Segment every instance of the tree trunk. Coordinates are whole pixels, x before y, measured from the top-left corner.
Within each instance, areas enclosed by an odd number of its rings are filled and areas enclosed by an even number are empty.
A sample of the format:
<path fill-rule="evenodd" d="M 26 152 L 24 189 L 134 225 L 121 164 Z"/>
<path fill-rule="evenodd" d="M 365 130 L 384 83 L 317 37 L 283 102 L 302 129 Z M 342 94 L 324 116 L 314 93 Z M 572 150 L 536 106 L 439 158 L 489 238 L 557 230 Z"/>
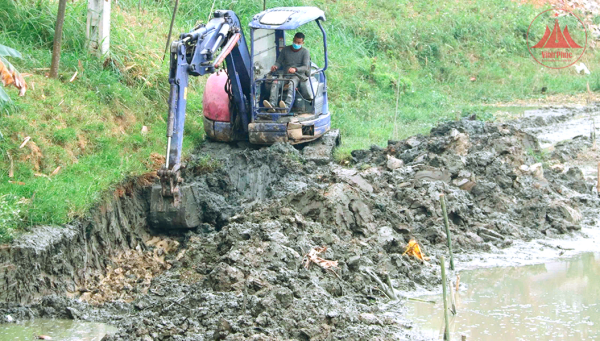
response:
<path fill-rule="evenodd" d="M 62 37 L 63 27 L 65 16 L 66 4 L 67 0 L 59 0 L 59 4 L 56 24 L 55 28 L 55 32 L 53 46 L 53 51 L 50 72 L 49 76 L 52 78 L 56 78 L 58 74 Z"/>

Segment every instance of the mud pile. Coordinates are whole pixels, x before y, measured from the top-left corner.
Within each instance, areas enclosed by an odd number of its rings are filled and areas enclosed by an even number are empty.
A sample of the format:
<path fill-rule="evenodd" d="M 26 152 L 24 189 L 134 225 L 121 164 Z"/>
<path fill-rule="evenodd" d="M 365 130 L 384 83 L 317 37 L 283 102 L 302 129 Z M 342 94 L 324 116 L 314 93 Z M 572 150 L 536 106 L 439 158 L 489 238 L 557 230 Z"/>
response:
<path fill-rule="evenodd" d="M 391 155 L 401 160 L 405 166 L 396 171 L 395 182 L 406 181 L 398 185 L 395 196 L 402 206 L 413 208 L 421 207 L 423 214 L 412 225 L 417 228 L 414 232 L 419 233 L 431 242 L 443 238 L 441 231 L 435 231 L 439 209 L 428 203 L 423 193 L 430 192 L 436 186 L 448 196 L 450 219 L 457 234 L 457 243 L 462 246 L 477 246 L 479 239 L 473 233 L 497 246 L 502 246 L 499 240 L 491 237 L 501 235 L 505 242 L 512 238 L 526 239 L 565 233 L 579 228 L 580 210 L 599 203 L 593 194 L 593 186 L 585 183 L 581 169 L 573 166 L 567 170 L 560 164 L 577 155 L 565 158 L 573 149 L 564 150 L 560 145 L 549 158 L 543 155 L 536 138 L 510 124 L 495 124 L 464 120 L 459 122 L 451 122 L 432 129 L 430 137 L 416 136 L 403 141 L 391 141 L 384 151 L 357 151 L 352 154 L 357 162 L 385 165 L 387 155 Z"/>
<path fill-rule="evenodd" d="M 213 232 L 197 231 L 188 235 L 183 245 L 187 252 L 169 271 L 153 280 L 151 290 L 132 303 L 137 312 L 131 318 L 118 324 L 124 331 L 114 339 L 125 338 L 131 335 L 149 339 L 316 339 L 376 339 L 419 338 L 411 334 L 410 324 L 403 319 L 402 304 L 396 303 L 384 308 L 380 303 L 388 301 L 386 283 L 401 291 L 440 285 L 438 268 L 402 255 L 409 240 L 413 237 L 423 246 L 433 265 L 438 264 L 438 256 L 447 251 L 439 195 L 446 194 L 453 241 L 456 253 L 478 250 L 490 251 L 510 245 L 513 239 L 527 239 L 558 235 L 580 229 L 581 209 L 599 204 L 578 168 L 549 167 L 549 161 L 540 162 L 540 147 L 536 138 L 510 124 L 495 124 L 464 120 L 434 127 L 429 136 L 416 136 L 400 141 L 390 141 L 387 147 L 352 152 L 356 165 L 350 168 L 307 161 L 302 152 L 283 145 L 275 145 L 267 149 L 224 154 L 223 164 L 233 165 L 207 176 L 217 176 L 243 205 Z M 302 262 L 312 248 L 328 246 L 324 259 L 338 261 L 339 266 L 331 272 L 313 264 L 308 270 Z M 269 178 L 266 188 L 257 180 Z M 242 160 L 242 168 L 234 168 Z M 195 177 L 198 182 L 206 175 Z"/>
<path fill-rule="evenodd" d="M 431 130 L 430 136 L 414 136 L 402 141 L 389 141 L 387 148 L 353 151 L 354 166 L 347 168 L 327 161 L 337 140 L 330 136 L 302 151 L 281 143 L 262 149 L 241 148 L 209 143 L 201 148 L 185 174 L 186 182 L 194 186 L 199 194 L 198 208 L 203 224 L 180 239 L 179 251 L 165 255 L 164 261 L 171 267 L 148 282 L 140 281 L 143 290 L 135 289 L 136 278 L 128 282 L 128 295 L 133 301 L 110 300 L 99 306 L 90 306 L 75 300 L 49 299 L 32 308 L 35 314 L 50 316 L 46 310 L 49 301 L 56 312 L 69 312 L 69 308 L 76 309 L 80 316 L 112 321 L 121 331 L 106 340 L 230 340 L 419 339 L 404 316 L 402 300 L 391 300 L 387 297 L 422 288 L 440 286 L 439 255 L 447 253 L 439 196 L 444 193 L 447 201 L 454 250 L 458 253 L 490 251 L 510 245 L 513 240 L 554 236 L 581 229 L 581 212 L 600 205 L 591 185 L 576 167 L 562 167 L 558 157 L 544 157 L 536 138 L 513 125 L 465 120 L 443 124 Z M 305 268 L 306 254 L 322 245 L 328 248 L 321 258 L 338 262 L 337 268 L 325 269 L 315 264 Z M 407 242 L 414 237 L 432 259 L 428 263 L 403 255 Z M 207 170 L 206 154 L 214 159 L 216 167 Z M 320 157 L 313 157 L 316 148 Z"/>

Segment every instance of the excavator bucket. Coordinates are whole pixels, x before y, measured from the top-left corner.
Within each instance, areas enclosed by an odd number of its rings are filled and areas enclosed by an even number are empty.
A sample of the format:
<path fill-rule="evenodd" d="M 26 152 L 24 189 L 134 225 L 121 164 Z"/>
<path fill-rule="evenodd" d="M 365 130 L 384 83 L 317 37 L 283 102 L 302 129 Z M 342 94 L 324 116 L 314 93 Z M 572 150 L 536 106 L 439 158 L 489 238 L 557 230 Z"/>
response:
<path fill-rule="evenodd" d="M 197 227 L 201 224 L 201 212 L 197 199 L 199 197 L 196 186 L 190 185 L 182 185 L 179 187 L 180 195 L 180 202 L 176 204 L 174 196 L 162 196 L 162 185 L 154 185 L 151 190 L 150 203 L 150 210 L 148 218 L 148 222 L 153 228 L 160 229 L 189 229 Z"/>

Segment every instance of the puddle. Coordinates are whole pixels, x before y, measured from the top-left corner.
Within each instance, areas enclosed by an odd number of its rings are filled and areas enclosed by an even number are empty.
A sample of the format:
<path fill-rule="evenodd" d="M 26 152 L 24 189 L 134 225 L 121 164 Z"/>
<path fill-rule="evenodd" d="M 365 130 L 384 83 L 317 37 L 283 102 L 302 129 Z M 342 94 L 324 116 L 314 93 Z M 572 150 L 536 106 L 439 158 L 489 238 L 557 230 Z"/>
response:
<path fill-rule="evenodd" d="M 525 130 L 530 132 L 537 136 L 540 142 L 540 146 L 544 149 L 550 147 L 558 142 L 568 140 L 580 135 L 584 135 L 589 136 L 592 129 L 592 120 L 596 121 L 596 130 L 598 127 L 600 112 L 593 110 L 588 111 L 565 108 L 559 109 L 541 109 L 525 111 L 524 117 L 532 118 L 539 117 L 543 119 L 547 119 L 554 116 L 556 117 L 567 114 L 577 112 L 571 119 L 544 126 L 539 128 L 530 128 Z"/>
<path fill-rule="evenodd" d="M 0 324 L 0 340 L 31 340 L 40 335 L 50 336 L 52 340 L 71 341 L 99 341 L 107 334 L 116 332 L 117 328 L 106 324 L 71 320 L 41 319 L 36 319 L 20 323 Z"/>
<path fill-rule="evenodd" d="M 460 340 L 463 334 L 469 340 L 600 340 L 600 268 L 600 253 L 587 252 L 568 258 L 535 265 L 489 268 L 474 270 L 461 271 L 461 289 L 457 298 L 457 315 L 450 319 L 451 340 Z M 435 305 L 427 303 L 411 301 L 406 302 L 409 312 L 407 317 L 415 322 L 415 328 L 426 336 L 439 340 L 443 326 L 443 307 L 440 295 L 420 296 L 422 299 L 438 301 Z"/>

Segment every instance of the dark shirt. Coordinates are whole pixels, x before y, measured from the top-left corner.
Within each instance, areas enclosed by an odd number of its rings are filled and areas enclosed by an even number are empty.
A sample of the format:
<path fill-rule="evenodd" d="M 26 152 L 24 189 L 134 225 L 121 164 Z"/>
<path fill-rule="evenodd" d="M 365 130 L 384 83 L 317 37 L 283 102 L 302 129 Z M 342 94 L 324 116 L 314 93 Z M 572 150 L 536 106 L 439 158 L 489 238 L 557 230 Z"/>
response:
<path fill-rule="evenodd" d="M 291 45 L 283 48 L 280 53 L 275 64 L 283 73 L 287 73 L 289 68 L 293 67 L 297 69 L 297 73 L 301 74 L 305 74 L 306 76 L 310 76 L 309 72 L 310 70 L 310 53 L 306 48 L 302 47 L 300 50 L 294 51 Z"/>

